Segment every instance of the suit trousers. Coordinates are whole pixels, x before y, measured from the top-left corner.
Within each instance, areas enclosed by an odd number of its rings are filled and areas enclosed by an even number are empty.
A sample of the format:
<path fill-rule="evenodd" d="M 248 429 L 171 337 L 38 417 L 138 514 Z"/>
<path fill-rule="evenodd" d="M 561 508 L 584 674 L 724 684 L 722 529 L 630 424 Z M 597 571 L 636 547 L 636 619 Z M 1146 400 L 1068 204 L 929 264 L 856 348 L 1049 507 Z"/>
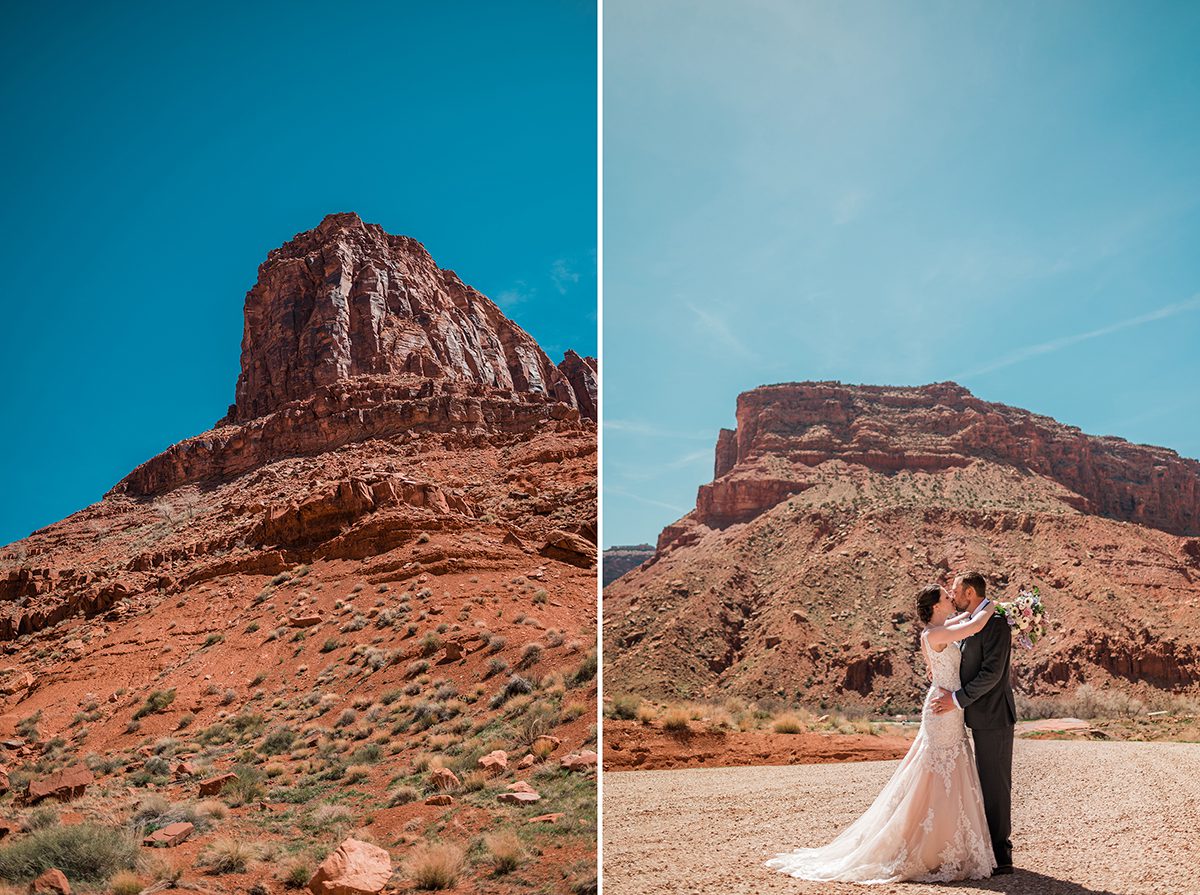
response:
<path fill-rule="evenodd" d="M 1011 819 L 1012 763 L 1014 736 L 1014 726 L 992 729 L 972 729 L 976 763 L 980 779 L 985 812 L 997 864 L 1002 867 L 1012 865 Z"/>

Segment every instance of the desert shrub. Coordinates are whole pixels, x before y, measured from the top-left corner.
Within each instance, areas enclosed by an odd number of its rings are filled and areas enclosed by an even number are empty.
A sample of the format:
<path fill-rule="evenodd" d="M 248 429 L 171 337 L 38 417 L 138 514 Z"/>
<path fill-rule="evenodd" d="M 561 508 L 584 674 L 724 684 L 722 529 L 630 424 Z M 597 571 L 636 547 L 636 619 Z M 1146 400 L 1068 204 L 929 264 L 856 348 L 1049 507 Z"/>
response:
<path fill-rule="evenodd" d="M 138 895 L 144 888 L 137 874 L 131 871 L 125 870 L 119 872 L 109 881 L 108 888 L 111 895 Z"/>
<path fill-rule="evenodd" d="M 313 865 L 305 858 L 296 858 L 282 867 L 279 878 L 286 889 L 306 889 L 309 880 L 314 872 Z"/>
<path fill-rule="evenodd" d="M 596 672 L 596 651 L 592 650 L 584 658 L 580 665 L 571 676 L 570 682 L 571 686 L 580 686 L 595 678 Z"/>
<path fill-rule="evenodd" d="M 525 856 L 525 851 L 520 839 L 513 830 L 505 830 L 484 837 L 484 844 L 492 859 L 496 874 L 504 874 L 515 870 L 521 863 Z"/>
<path fill-rule="evenodd" d="M 231 807 L 238 807 L 244 804 L 262 799 L 264 795 L 264 789 L 262 784 L 263 774 L 258 769 L 244 765 L 233 769 L 238 778 L 231 781 L 222 788 L 221 795 L 225 802 Z"/>
<path fill-rule="evenodd" d="M 465 863 L 465 852 L 459 845 L 444 843 L 422 844 L 411 850 L 407 863 L 407 868 L 410 876 L 418 889 L 432 890 L 443 889 L 453 886 Z"/>
<path fill-rule="evenodd" d="M 73 883 L 104 883 L 120 870 L 133 870 L 139 857 L 139 842 L 124 831 L 87 823 L 64 826 L 54 826 L 37 831 L 0 848 L 0 879 L 16 882 L 30 881 L 51 867 L 61 870 Z"/>
<path fill-rule="evenodd" d="M 670 706 L 662 715 L 662 724 L 664 729 L 677 732 L 686 731 L 689 729 L 690 714 L 686 708 L 678 706 Z"/>
<path fill-rule="evenodd" d="M 323 804 L 318 806 L 310 812 L 304 823 L 305 828 L 315 832 L 326 832 L 353 824 L 354 820 L 354 815 L 350 808 L 344 805 Z"/>
<path fill-rule="evenodd" d="M 803 732 L 805 728 L 803 723 L 795 714 L 786 714 L 776 718 L 772 726 L 773 730 L 777 733 L 788 734 L 798 734 Z"/>
<path fill-rule="evenodd" d="M 172 688 L 164 691 L 154 691 L 147 697 L 143 704 L 133 715 L 133 720 L 137 720 L 149 714 L 162 712 L 175 700 L 176 690 Z"/>
<path fill-rule="evenodd" d="M 531 642 L 526 644 L 521 653 L 521 668 L 527 668 L 537 663 L 540 659 L 544 650 L 543 644 L 536 642 Z"/>
<path fill-rule="evenodd" d="M 420 793 L 416 788 L 406 785 L 402 785 L 393 789 L 388 793 L 387 802 L 388 807 L 395 807 L 412 802 L 420 798 Z"/>
<path fill-rule="evenodd" d="M 226 839 L 212 841 L 198 857 L 197 864 L 210 874 L 241 873 L 248 869 L 257 856 L 257 851 L 253 845 L 242 840 Z"/>
<path fill-rule="evenodd" d="M 607 714 L 612 718 L 623 720 L 631 720 L 636 717 L 638 709 L 642 702 L 641 698 L 630 694 L 614 694 L 610 702 Z"/>
<path fill-rule="evenodd" d="M 290 751 L 296 739 L 296 732 L 289 727 L 277 727 L 265 736 L 260 747 L 261 752 L 268 755 L 279 755 Z"/>
<path fill-rule="evenodd" d="M 493 698 L 489 704 L 492 709 L 498 708 L 515 696 L 531 693 L 533 689 L 532 683 L 523 677 L 513 674 L 504 686 Z"/>

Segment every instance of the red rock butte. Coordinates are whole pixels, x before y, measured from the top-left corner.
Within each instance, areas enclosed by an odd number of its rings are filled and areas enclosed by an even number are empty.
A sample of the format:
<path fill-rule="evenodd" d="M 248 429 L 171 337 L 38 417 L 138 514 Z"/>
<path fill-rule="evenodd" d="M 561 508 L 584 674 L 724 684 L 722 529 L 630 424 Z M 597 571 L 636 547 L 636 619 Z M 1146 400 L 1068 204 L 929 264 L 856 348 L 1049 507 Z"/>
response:
<path fill-rule="evenodd" d="M 654 556 L 605 588 L 606 673 L 612 687 L 661 696 L 676 693 L 862 702 L 886 709 L 917 699 L 924 670 L 914 663 L 913 597 L 921 585 L 969 568 L 982 569 L 998 595 L 1012 596 L 1021 585 L 1040 585 L 1056 625 L 1049 639 L 1017 664 L 1026 693 L 1055 693 L 1088 683 L 1180 691 L 1200 683 L 1200 463 L 1163 448 L 1132 444 L 1122 438 L 1093 436 L 1044 416 L 978 399 L 953 382 L 917 387 L 853 386 L 830 381 L 766 385 L 738 396 L 735 428 L 719 431 L 712 482 L 699 486 L 695 509 L 661 532 Z"/>
<path fill-rule="evenodd" d="M 498 795 L 549 762 L 572 775 L 592 776 L 596 698 L 596 361 L 569 352 L 559 367 L 489 300 L 437 266 L 419 244 L 340 213 L 270 254 L 246 300 L 242 363 L 234 405 L 214 429 L 181 442 L 137 467 L 96 503 L 0 551 L 0 735 L 9 756 L 0 772 L 0 799 L 85 796 L 89 812 L 127 830 L 145 794 L 177 805 L 205 797 L 258 805 L 252 815 L 232 810 L 212 826 L 168 824 L 148 844 L 170 849 L 179 872 L 200 873 L 215 838 L 303 848 L 336 843 L 304 819 L 353 792 L 354 818 L 367 818 L 378 846 L 346 838 L 311 877 L 329 891 L 376 891 L 391 875 L 390 853 L 426 827 L 466 832 L 519 822 Z M 517 889 L 595 886 L 595 784 L 542 791 L 536 814 L 551 816 L 521 838 L 533 844 Z M 442 762 L 464 781 L 483 754 L 498 756 L 494 792 L 421 794 Z M 276 769 L 253 796 L 234 795 L 248 753 L 270 758 Z M 269 861 L 223 877 L 232 892 L 275 886 L 277 870 Z M 510 892 L 482 865 L 461 870 L 460 889 Z M 349 748 L 362 760 L 351 775 L 338 757 Z M 521 730 L 544 734 L 538 754 Z"/>
<path fill-rule="evenodd" d="M 285 568 L 290 561 L 308 561 L 321 550 L 347 553 L 346 541 L 356 523 L 414 512 L 438 518 L 426 524 L 462 526 L 483 516 L 497 517 L 513 538 L 545 542 L 548 551 L 593 553 L 595 504 L 594 472 L 597 360 L 568 351 L 560 367 L 552 363 L 533 338 L 504 315 L 494 303 L 436 264 L 420 243 L 341 212 L 269 253 L 248 293 L 236 401 L 214 429 L 174 445 L 131 471 L 99 503 L 12 546 L 0 562 L 0 640 L 39 629 L 77 613 L 96 614 L 151 587 L 165 591 L 204 579 L 203 564 L 224 556 L 210 571 Z M 533 451 L 553 477 L 569 456 L 594 469 L 580 477 L 581 491 L 552 514 L 544 509 L 494 513 L 488 488 L 503 490 L 505 458 L 476 469 L 464 458 L 519 445 Z M 208 518 L 207 525 L 170 524 L 171 536 L 122 540 L 139 515 L 175 515 L 165 506 L 187 503 L 182 519 Z M 365 555 L 414 536 L 422 521 L 410 518 L 350 550 Z M 583 541 L 563 549 L 569 537 Z"/>

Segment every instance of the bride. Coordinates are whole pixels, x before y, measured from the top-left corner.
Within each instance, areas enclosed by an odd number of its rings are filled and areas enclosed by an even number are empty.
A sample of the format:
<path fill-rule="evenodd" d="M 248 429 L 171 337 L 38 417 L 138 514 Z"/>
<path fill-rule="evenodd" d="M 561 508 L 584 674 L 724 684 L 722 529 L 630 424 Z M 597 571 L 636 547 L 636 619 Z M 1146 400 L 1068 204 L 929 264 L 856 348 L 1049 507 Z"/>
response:
<path fill-rule="evenodd" d="M 921 725 L 911 748 L 869 809 L 828 845 L 779 854 L 765 865 L 805 880 L 886 883 L 908 880 L 929 882 L 987 878 L 996 866 L 985 817 L 979 776 L 960 709 L 936 715 L 930 705 L 942 687 L 952 692 L 960 689 L 960 652 L 955 643 L 981 630 L 996 608 L 990 603 L 972 619 L 965 613 L 957 615 L 948 593 L 938 585 L 929 585 L 917 597 L 918 614 L 925 627 L 919 640 L 933 680 L 924 702 Z"/>

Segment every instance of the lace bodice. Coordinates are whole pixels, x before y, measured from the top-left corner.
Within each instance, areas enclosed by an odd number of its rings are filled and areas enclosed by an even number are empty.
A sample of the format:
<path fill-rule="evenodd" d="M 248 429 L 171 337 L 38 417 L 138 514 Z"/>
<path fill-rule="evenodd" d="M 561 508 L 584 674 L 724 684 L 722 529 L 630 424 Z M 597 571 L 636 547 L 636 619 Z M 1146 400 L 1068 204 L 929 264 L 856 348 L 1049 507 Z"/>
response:
<path fill-rule="evenodd" d="M 944 688 L 953 692 L 959 689 L 961 685 L 960 671 L 961 657 L 961 652 L 956 643 L 951 643 L 942 648 L 940 652 L 933 650 L 922 634 L 922 646 L 928 663 L 933 673 L 932 686 Z"/>

